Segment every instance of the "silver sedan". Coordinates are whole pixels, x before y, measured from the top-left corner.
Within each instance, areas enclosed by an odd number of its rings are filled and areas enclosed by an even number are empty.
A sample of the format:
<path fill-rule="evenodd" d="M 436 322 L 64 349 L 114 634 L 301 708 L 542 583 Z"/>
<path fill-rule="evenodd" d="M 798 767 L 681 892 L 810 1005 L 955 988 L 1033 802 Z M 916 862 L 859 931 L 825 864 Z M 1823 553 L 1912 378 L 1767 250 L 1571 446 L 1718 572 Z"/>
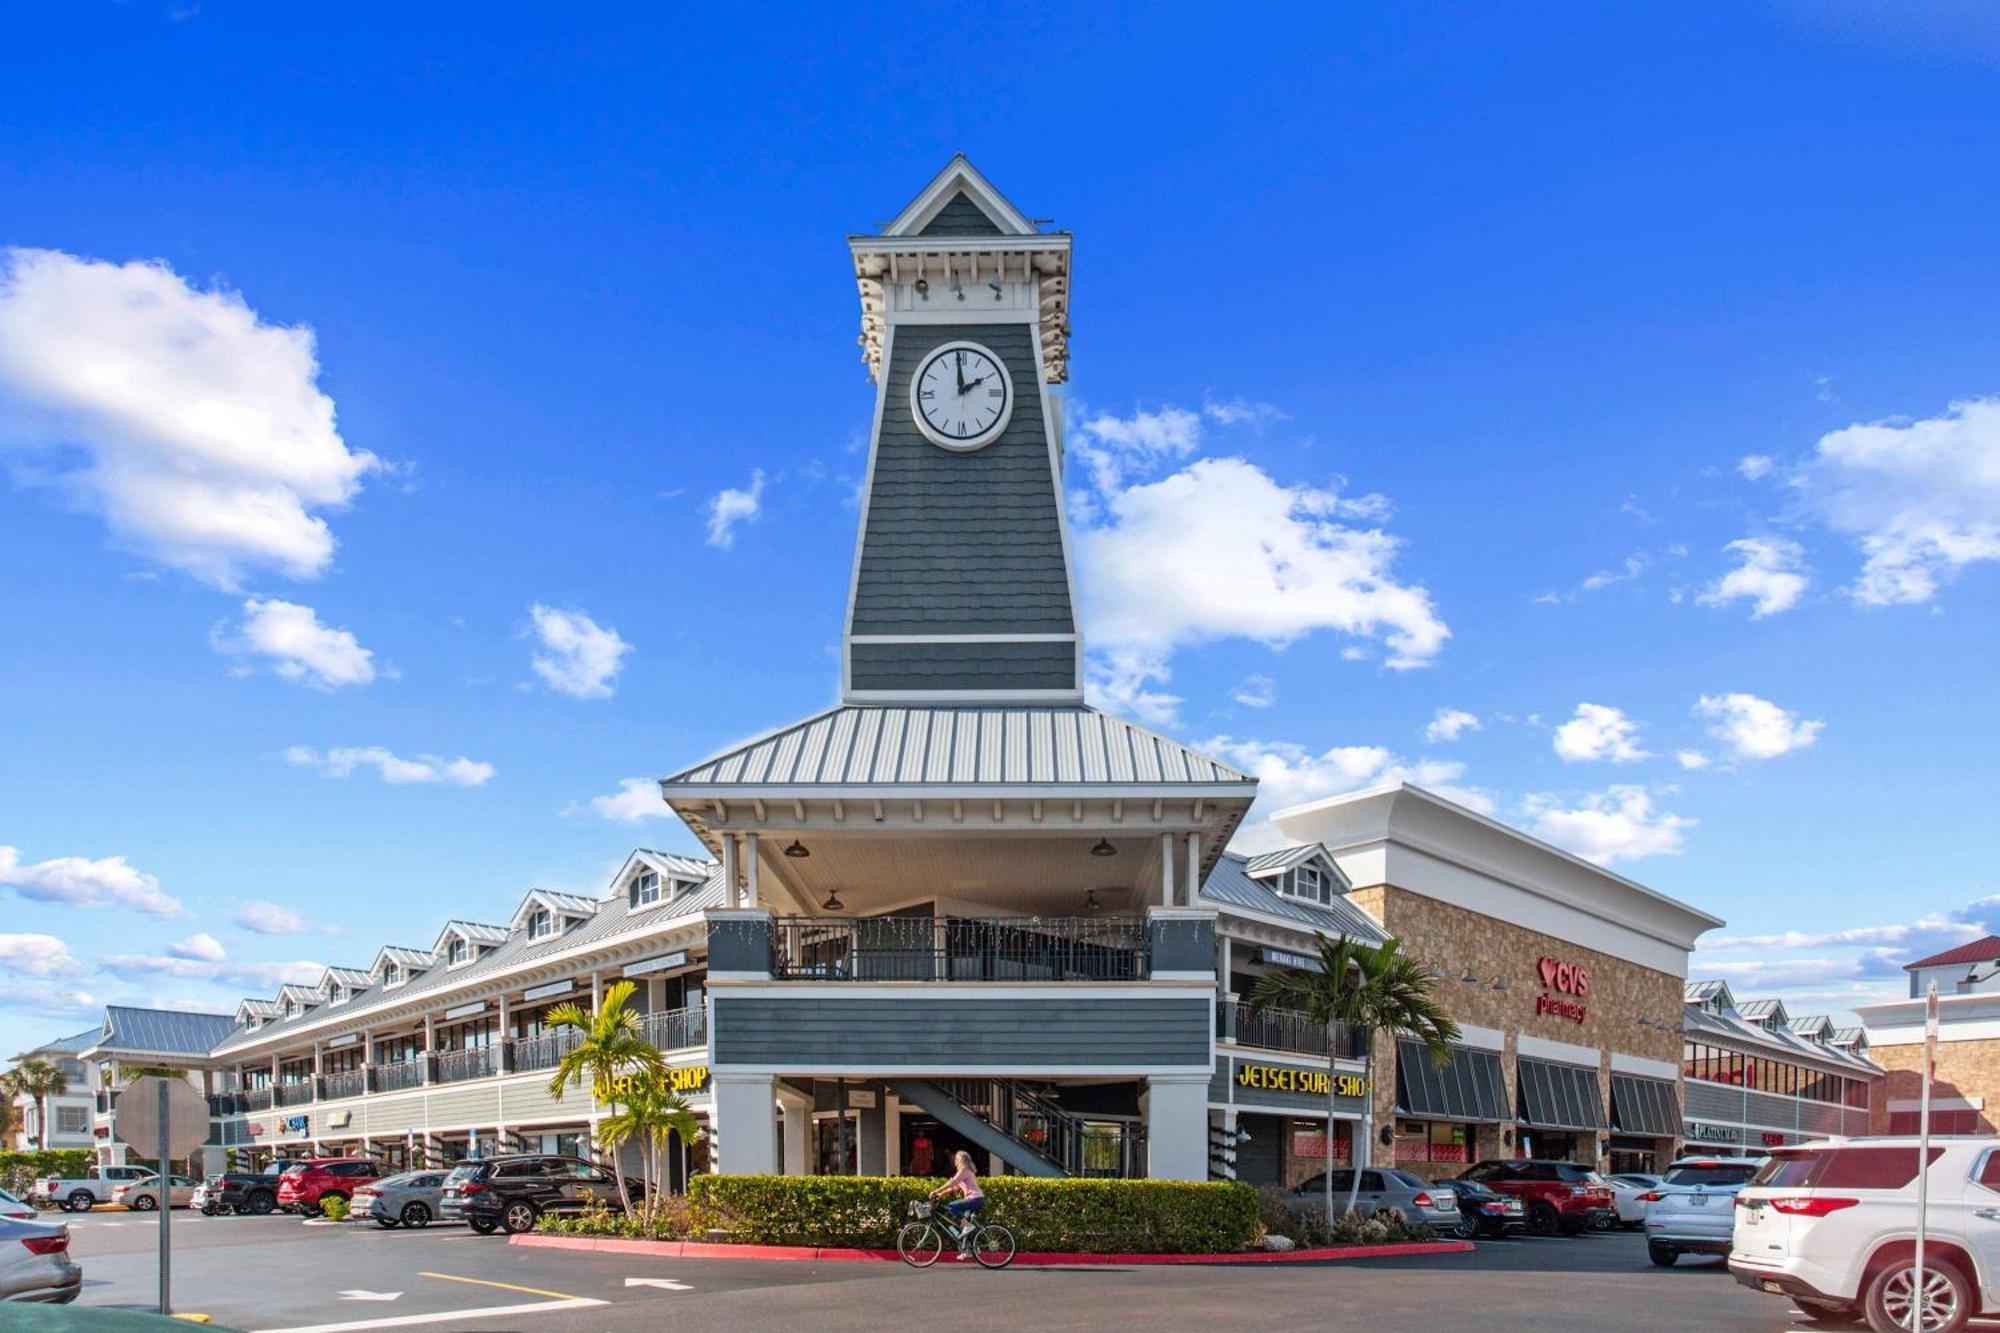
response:
<path fill-rule="evenodd" d="M 81 1290 L 82 1270 L 68 1254 L 70 1235 L 67 1225 L 0 1219 L 0 1301 L 67 1303 L 73 1301 Z"/>
<path fill-rule="evenodd" d="M 352 1213 L 357 1218 L 369 1218 L 385 1229 L 400 1226 L 422 1228 L 440 1216 L 443 1185 L 448 1172 L 442 1169 L 407 1172 L 387 1177 L 356 1189 L 352 1201 Z"/>

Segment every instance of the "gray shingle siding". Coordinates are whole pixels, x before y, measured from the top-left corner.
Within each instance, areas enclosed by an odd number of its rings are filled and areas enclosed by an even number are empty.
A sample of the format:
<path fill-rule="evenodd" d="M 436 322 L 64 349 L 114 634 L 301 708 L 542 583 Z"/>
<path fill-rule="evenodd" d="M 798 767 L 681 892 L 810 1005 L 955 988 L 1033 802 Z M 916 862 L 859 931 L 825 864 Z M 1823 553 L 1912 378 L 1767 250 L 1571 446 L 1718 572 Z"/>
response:
<path fill-rule="evenodd" d="M 1075 627 L 1058 511 L 1059 500 L 1039 394 L 1040 373 L 1027 325 L 947 325 L 899 327 L 888 371 L 850 629 L 859 635 L 1071 633 Z M 1015 402 L 1009 426 L 998 441 L 971 454 L 956 454 L 933 445 L 914 425 L 909 402 L 910 379 L 923 357 L 938 346 L 961 338 L 978 341 L 1004 360 L 1014 384 Z"/>
<path fill-rule="evenodd" d="M 1034 642 L 853 644 L 850 686 L 856 690 L 918 690 L 941 691 L 999 690 L 1069 690 L 1075 688 L 1075 645 L 1072 641 Z"/>
<path fill-rule="evenodd" d="M 1004 234 L 999 226 L 962 192 L 958 192 L 946 204 L 918 234 L 928 236 L 995 236 Z"/>
<path fill-rule="evenodd" d="M 1139 1066 L 1205 1066 L 1210 1061 L 1210 996 L 1107 1000 L 1080 993 L 1046 1000 L 928 999 L 919 995 L 788 998 L 712 996 L 715 1065 L 794 1066 L 802 1071 L 845 1066 L 933 1067 L 943 1072 L 1009 1065 L 1050 1069 Z"/>

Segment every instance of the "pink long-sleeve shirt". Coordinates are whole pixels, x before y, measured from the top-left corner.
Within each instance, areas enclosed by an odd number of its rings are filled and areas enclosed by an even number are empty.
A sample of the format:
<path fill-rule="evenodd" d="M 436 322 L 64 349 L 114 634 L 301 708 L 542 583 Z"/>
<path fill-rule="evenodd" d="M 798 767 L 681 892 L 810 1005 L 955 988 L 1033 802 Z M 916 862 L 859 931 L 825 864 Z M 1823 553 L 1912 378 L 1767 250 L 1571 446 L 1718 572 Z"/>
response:
<path fill-rule="evenodd" d="M 956 1190 L 964 1199 L 983 1199 L 983 1192 L 973 1171 L 969 1168 L 961 1168 L 946 1184 L 946 1190 Z"/>

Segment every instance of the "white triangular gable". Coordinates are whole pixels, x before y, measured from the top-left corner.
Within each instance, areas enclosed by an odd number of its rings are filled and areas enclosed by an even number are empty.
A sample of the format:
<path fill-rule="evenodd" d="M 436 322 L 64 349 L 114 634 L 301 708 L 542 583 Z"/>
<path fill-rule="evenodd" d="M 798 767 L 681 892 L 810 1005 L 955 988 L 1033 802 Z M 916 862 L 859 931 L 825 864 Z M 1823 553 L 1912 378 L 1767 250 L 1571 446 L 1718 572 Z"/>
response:
<path fill-rule="evenodd" d="M 920 233 L 955 196 L 962 193 L 995 223 L 1003 234 L 1036 235 L 1034 224 L 1016 208 L 960 152 L 880 234 L 887 236 L 912 236 Z"/>

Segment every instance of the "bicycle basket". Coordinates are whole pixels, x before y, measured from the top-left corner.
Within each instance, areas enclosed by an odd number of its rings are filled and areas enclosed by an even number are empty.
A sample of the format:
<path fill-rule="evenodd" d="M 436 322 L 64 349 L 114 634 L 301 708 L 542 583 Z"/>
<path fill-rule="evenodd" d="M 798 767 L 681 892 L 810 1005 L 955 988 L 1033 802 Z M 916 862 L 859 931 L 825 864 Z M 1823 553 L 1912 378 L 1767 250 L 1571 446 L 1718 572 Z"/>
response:
<path fill-rule="evenodd" d="M 909 1216 L 916 1218 L 929 1218 L 933 1215 L 934 1205 L 928 1201 L 911 1201 L 908 1207 Z"/>

